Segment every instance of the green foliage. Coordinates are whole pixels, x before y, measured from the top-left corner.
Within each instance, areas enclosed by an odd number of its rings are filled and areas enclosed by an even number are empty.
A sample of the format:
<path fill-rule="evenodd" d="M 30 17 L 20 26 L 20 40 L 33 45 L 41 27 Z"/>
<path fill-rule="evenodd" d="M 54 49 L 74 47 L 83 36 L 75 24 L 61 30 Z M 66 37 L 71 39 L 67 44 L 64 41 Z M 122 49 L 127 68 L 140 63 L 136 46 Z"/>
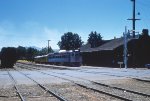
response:
<path fill-rule="evenodd" d="M 29 61 L 34 61 L 34 57 L 38 55 L 39 51 L 37 49 L 30 47 L 26 50 L 26 59 Z"/>
<path fill-rule="evenodd" d="M 26 55 L 26 48 L 21 46 L 18 46 L 17 51 L 19 59 L 25 59 Z"/>
<path fill-rule="evenodd" d="M 48 54 L 48 48 L 46 46 L 45 48 L 41 48 L 43 49 L 39 51 L 39 55 L 43 55 Z M 49 50 L 49 54 L 50 53 L 54 52 L 52 48 L 50 46 Z"/>
<path fill-rule="evenodd" d="M 35 56 L 39 55 L 43 55 L 47 54 L 48 49 L 46 48 L 44 48 L 41 50 L 40 51 L 36 49 L 31 47 L 27 48 L 20 46 L 16 47 L 18 48 L 10 47 L 6 47 L 2 48 L 1 53 L 0 51 L 1 66 L 3 68 L 12 68 L 15 63 L 18 59 L 28 60 L 29 61 L 33 61 Z M 50 52 L 53 52 L 52 48 L 50 46 Z"/>
<path fill-rule="evenodd" d="M 88 39 L 88 43 L 90 43 L 92 48 L 98 47 L 99 46 L 103 44 L 103 41 L 101 35 L 95 31 L 95 32 L 92 31 L 89 35 Z"/>
<path fill-rule="evenodd" d="M 79 35 L 75 33 L 69 32 L 65 33 L 62 37 L 61 35 L 61 41 L 58 42 L 58 45 L 60 49 L 69 50 L 74 50 L 79 48 L 83 43 L 83 41 L 82 41 L 80 36 L 79 38 Z"/>
<path fill-rule="evenodd" d="M 48 53 L 48 48 L 46 46 L 45 48 L 41 48 L 43 49 L 39 51 L 39 55 L 44 55 Z"/>
<path fill-rule="evenodd" d="M 13 47 L 9 47 L 5 48 L 6 47 L 2 48 L 1 53 L 1 66 L 4 68 L 12 68 L 14 64 L 17 60 L 18 58 L 17 49 Z"/>

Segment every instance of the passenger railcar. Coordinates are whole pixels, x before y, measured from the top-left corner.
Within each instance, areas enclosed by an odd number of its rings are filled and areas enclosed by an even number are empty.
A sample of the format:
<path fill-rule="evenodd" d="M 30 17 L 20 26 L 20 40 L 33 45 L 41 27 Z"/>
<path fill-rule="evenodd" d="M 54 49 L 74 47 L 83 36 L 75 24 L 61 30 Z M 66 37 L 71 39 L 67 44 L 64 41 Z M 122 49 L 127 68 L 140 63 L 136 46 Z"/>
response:
<path fill-rule="evenodd" d="M 43 56 L 38 56 L 34 57 L 34 61 L 37 63 L 47 63 L 48 61 L 48 55 L 41 55 Z"/>
<path fill-rule="evenodd" d="M 82 58 L 80 52 L 81 51 L 65 51 L 63 52 L 51 53 L 47 55 L 39 56 L 35 57 L 35 62 L 40 63 L 45 63 L 57 65 L 63 65 L 76 66 L 80 66 L 82 62 Z"/>

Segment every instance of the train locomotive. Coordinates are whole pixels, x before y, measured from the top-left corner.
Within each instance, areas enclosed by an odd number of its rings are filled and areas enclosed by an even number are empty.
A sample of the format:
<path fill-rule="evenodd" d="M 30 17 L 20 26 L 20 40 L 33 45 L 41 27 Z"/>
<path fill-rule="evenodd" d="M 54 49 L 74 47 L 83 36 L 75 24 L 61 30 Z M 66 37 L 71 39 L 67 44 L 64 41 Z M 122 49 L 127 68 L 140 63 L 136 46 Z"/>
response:
<path fill-rule="evenodd" d="M 81 51 L 76 51 L 76 50 L 74 51 L 62 51 L 54 53 L 50 53 L 46 55 L 38 56 L 35 57 L 34 60 L 36 63 L 42 63 L 47 64 L 58 65 L 73 66 L 80 66 L 82 63 L 82 58 L 80 52 Z"/>

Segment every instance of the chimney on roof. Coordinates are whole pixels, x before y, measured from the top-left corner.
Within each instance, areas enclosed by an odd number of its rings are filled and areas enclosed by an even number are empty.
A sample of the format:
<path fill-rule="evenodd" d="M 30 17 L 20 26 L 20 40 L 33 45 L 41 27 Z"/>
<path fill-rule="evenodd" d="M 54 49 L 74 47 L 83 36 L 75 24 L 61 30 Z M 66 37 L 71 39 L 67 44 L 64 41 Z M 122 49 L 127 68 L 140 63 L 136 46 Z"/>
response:
<path fill-rule="evenodd" d="M 143 29 L 142 31 L 142 35 L 149 35 L 149 33 L 148 29 Z"/>

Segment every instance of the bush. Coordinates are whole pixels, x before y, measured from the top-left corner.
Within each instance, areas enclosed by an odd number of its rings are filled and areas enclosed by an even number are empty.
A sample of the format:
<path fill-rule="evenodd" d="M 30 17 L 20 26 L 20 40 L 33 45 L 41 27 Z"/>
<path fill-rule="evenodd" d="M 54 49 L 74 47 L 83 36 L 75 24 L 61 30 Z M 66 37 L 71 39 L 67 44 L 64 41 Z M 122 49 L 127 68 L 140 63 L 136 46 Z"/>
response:
<path fill-rule="evenodd" d="M 1 53 L 1 67 L 4 68 L 13 68 L 14 65 L 18 58 L 17 53 L 17 49 L 13 47 L 4 48 L 6 47 L 2 48 Z"/>

